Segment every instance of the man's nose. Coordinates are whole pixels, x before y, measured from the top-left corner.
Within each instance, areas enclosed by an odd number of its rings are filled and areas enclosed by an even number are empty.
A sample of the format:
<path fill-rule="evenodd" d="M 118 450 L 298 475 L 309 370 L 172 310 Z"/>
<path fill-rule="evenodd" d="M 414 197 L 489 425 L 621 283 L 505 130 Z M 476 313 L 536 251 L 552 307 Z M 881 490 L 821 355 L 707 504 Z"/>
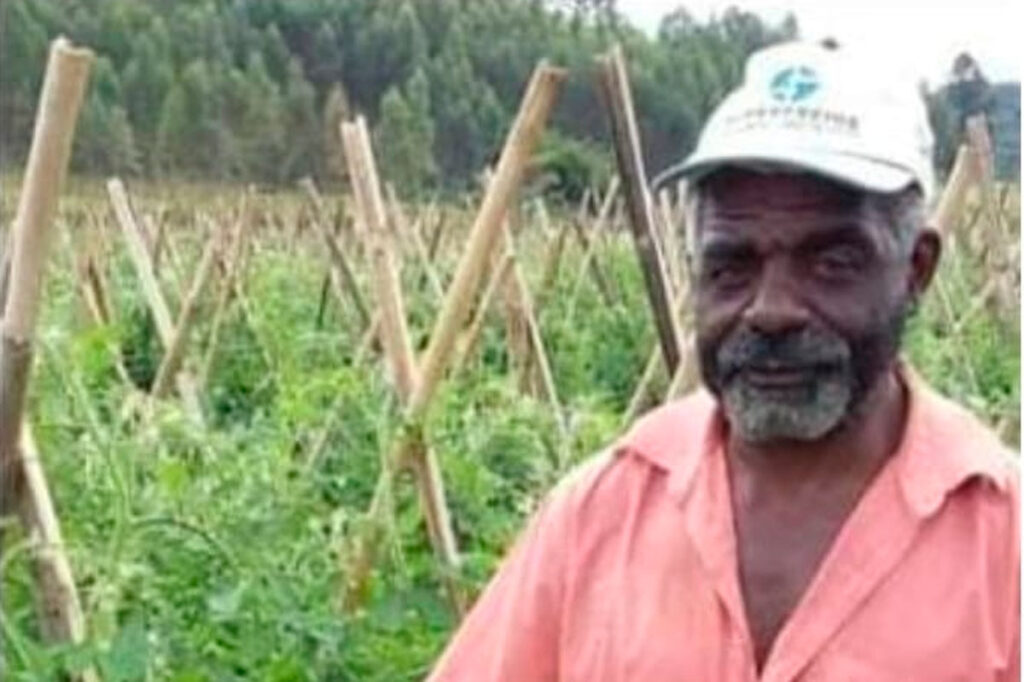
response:
<path fill-rule="evenodd" d="M 799 293 L 800 282 L 785 271 L 784 264 L 767 264 L 763 270 L 755 296 L 743 314 L 744 321 L 752 328 L 766 334 L 777 334 L 801 329 L 809 323 L 808 311 L 801 301 Z"/>

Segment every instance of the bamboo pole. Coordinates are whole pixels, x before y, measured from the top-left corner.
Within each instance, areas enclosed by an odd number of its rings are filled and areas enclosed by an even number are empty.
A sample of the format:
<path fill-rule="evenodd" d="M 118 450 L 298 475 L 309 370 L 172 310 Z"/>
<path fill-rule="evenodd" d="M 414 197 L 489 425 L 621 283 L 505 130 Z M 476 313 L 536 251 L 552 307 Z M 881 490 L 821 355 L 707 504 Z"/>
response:
<path fill-rule="evenodd" d="M 158 368 L 150 393 L 156 399 L 163 398 L 169 390 L 172 382 L 177 376 L 184 360 L 185 349 L 196 320 L 200 299 L 212 272 L 215 260 L 216 238 L 211 236 L 205 248 L 189 290 L 182 302 L 178 319 L 169 344 Z"/>
<path fill-rule="evenodd" d="M 346 256 L 337 243 L 324 218 L 326 214 L 322 200 L 311 178 L 307 177 L 300 180 L 300 185 L 310 200 L 314 213 L 311 219 L 328 249 L 330 264 L 336 288 L 347 293 L 358 314 L 361 324 L 365 329 L 370 323 L 370 314 L 358 286 L 353 269 Z"/>
<path fill-rule="evenodd" d="M 509 281 L 514 306 L 521 315 L 525 324 L 532 361 L 536 363 L 543 393 L 555 415 L 561 440 L 560 458 L 563 465 L 568 453 L 569 432 L 565 422 L 565 414 L 557 391 L 548 357 L 529 291 L 517 257 L 513 236 L 506 223 L 505 235 L 506 251 L 512 255 L 512 263 Z M 529 373 L 529 364 L 525 371 Z"/>
<path fill-rule="evenodd" d="M 658 375 L 658 371 L 663 365 L 663 358 L 658 344 L 654 344 L 639 380 L 622 419 L 623 426 L 628 426 L 631 422 L 651 405 L 653 392 L 652 385 Z"/>
<path fill-rule="evenodd" d="M 611 306 L 614 302 L 608 282 L 601 271 L 596 261 L 596 254 L 618 190 L 619 176 L 615 175 L 612 180 L 603 200 L 597 217 L 593 224 L 590 239 L 584 239 L 585 249 L 582 263 L 579 268 L 570 296 L 569 310 L 574 307 L 574 302 L 578 295 L 587 271 L 591 273 L 606 305 Z"/>
<path fill-rule="evenodd" d="M 595 255 L 596 251 L 596 245 L 591 236 L 587 234 L 580 219 L 576 218 L 570 221 L 581 251 L 584 255 L 581 270 L 590 273 L 598 290 L 603 303 L 610 308 L 614 303 L 614 297 L 607 279 L 600 267 Z"/>
<path fill-rule="evenodd" d="M 957 152 L 953 166 L 937 205 L 931 217 L 933 227 L 942 234 L 948 236 L 952 235 L 955 222 L 962 212 L 964 200 L 971 185 L 977 182 L 978 171 L 976 155 L 969 145 L 961 144 Z"/>
<path fill-rule="evenodd" d="M 84 638 L 84 623 L 69 565 L 60 543 L 59 530 L 42 467 L 24 419 L 34 340 L 54 219 L 68 164 L 75 128 L 93 56 L 90 50 L 75 48 L 62 36 L 51 43 L 25 176 L 14 223 L 9 287 L 3 300 L 2 340 L 0 349 L 0 516 L 16 509 L 29 536 L 33 539 L 34 569 L 37 582 L 42 634 L 52 642 L 81 642 Z M 96 679 L 91 670 L 74 676 L 80 680 Z M 4 550 L 0 541 L 0 559 Z"/>
<path fill-rule="evenodd" d="M 20 434 L 30 367 L 32 341 L 37 320 L 53 223 L 66 170 L 79 109 L 93 56 L 91 51 L 73 48 L 62 36 L 52 43 L 23 186 L 14 223 L 10 279 L 3 317 L 3 339 L 0 351 L 0 472 L 4 491 L 3 507 L 13 504 L 20 476 L 16 452 Z"/>
<path fill-rule="evenodd" d="M 392 208 L 391 214 L 394 218 L 395 227 L 394 232 L 400 235 L 406 235 L 411 242 L 413 251 L 426 279 L 438 300 L 442 299 L 444 295 L 444 290 L 439 277 L 429 257 L 427 248 L 423 241 L 420 231 L 416 225 L 410 225 L 399 201 L 393 186 L 389 183 L 387 187 L 388 201 Z"/>
<path fill-rule="evenodd" d="M 149 309 L 153 317 L 158 337 L 165 352 L 172 346 L 175 327 L 171 311 L 163 295 L 155 274 L 139 227 L 133 216 L 123 184 L 118 178 L 110 178 L 107 183 L 108 194 L 127 246 L 129 254 Z M 176 373 L 175 381 L 178 392 L 189 415 L 199 426 L 204 423 L 198 391 L 193 378 L 186 371 Z"/>
<path fill-rule="evenodd" d="M 367 229 L 368 243 L 374 271 L 375 290 L 381 317 L 382 341 L 403 403 L 408 404 L 418 381 L 414 355 L 407 328 L 404 304 L 392 246 L 393 232 L 389 230 L 386 212 L 365 119 L 359 116 L 354 123 L 341 123 L 341 135 L 345 149 L 345 159 L 356 198 L 356 205 L 362 212 L 363 222 Z M 433 452 L 426 447 L 418 447 L 411 460 L 430 539 L 436 553 L 449 570 L 445 581 L 457 612 L 462 612 L 466 600 L 453 577 L 461 564 L 452 526 L 439 465 Z"/>
<path fill-rule="evenodd" d="M 0 310 L 2 310 L 7 297 L 10 274 L 10 247 L 6 243 L 4 249 L 0 254 Z M 4 241 L 11 241 L 9 239 Z"/>
<path fill-rule="evenodd" d="M 82 642 L 85 636 L 85 621 L 70 565 L 66 555 L 59 523 L 48 487 L 40 456 L 29 425 L 25 423 L 22 427 L 19 446 L 26 491 L 19 504 L 19 515 L 35 549 L 32 573 L 40 586 L 37 596 L 42 637 L 49 642 Z"/>
<path fill-rule="evenodd" d="M 479 302 L 472 321 L 461 342 L 462 348 L 458 359 L 455 364 L 456 372 L 461 371 L 468 362 L 473 353 L 481 335 L 491 303 L 498 290 L 502 288 L 513 263 L 512 255 L 506 251 L 493 271 L 491 277 Z"/>
<path fill-rule="evenodd" d="M 76 243 L 66 222 L 62 222 L 62 233 L 65 248 L 72 257 L 75 267 L 76 288 L 83 299 L 93 324 L 106 327 L 113 323 L 111 308 L 102 277 L 102 270 L 96 263 L 98 255 L 94 249 L 86 247 L 83 252 Z M 121 351 L 116 341 L 110 340 L 105 343 L 113 358 L 115 370 L 125 386 L 133 390 L 136 388 L 125 365 Z"/>
<path fill-rule="evenodd" d="M 618 166 L 625 190 L 626 201 L 630 214 L 635 247 L 640 263 L 666 366 L 673 376 L 680 361 L 680 333 L 674 313 L 676 309 L 665 268 L 663 252 L 656 235 L 652 203 L 645 171 L 638 128 L 636 123 L 631 91 L 621 47 L 616 46 L 606 55 L 599 58 L 603 87 L 610 116 Z"/>
<path fill-rule="evenodd" d="M 493 179 L 488 185 L 454 277 L 450 285 L 420 365 L 420 377 L 406 407 L 406 421 L 410 426 L 394 444 L 378 482 L 368 514 L 367 531 L 357 544 L 344 605 L 350 609 L 362 594 L 373 558 L 394 466 L 407 460 L 410 452 L 418 446 L 419 425 L 436 391 L 445 370 L 452 361 L 458 332 L 470 311 L 471 304 L 491 252 L 499 238 L 507 209 L 523 178 L 528 161 L 545 125 L 560 87 L 567 75 L 566 70 L 551 67 L 542 61 L 534 71 L 518 112 L 504 145 Z"/>
<path fill-rule="evenodd" d="M 529 157 L 540 136 L 559 89 L 567 74 L 564 70 L 547 66 L 544 62 L 535 71 L 518 114 L 507 139 L 493 180 L 489 185 L 470 233 L 469 239 L 433 330 L 421 365 L 421 379 L 410 401 L 409 417 L 418 419 L 432 398 L 451 357 L 458 331 L 468 314 L 489 255 L 498 240 L 507 209 L 522 180 Z"/>
<path fill-rule="evenodd" d="M 341 123 L 341 134 L 345 150 L 345 159 L 355 195 L 355 203 L 366 228 L 367 242 L 372 260 L 377 304 L 381 314 L 381 339 L 399 395 L 405 400 L 410 396 L 417 381 L 415 363 L 405 315 L 404 303 L 391 244 L 391 235 L 364 119 L 360 116 L 355 123 Z"/>
<path fill-rule="evenodd" d="M 699 380 L 699 371 L 698 360 L 695 347 L 695 338 L 692 331 L 688 331 L 684 335 L 680 361 L 666 391 L 665 402 L 670 401 L 680 397 L 695 388 Z"/>
<path fill-rule="evenodd" d="M 227 254 L 224 274 L 214 312 L 210 335 L 207 342 L 202 369 L 199 375 L 199 385 L 204 385 L 209 381 L 218 346 L 220 333 L 230 300 L 236 288 L 235 283 L 239 275 L 245 255 L 246 239 L 248 235 L 247 220 L 250 203 L 244 200 L 239 219 L 230 237 L 230 241 L 226 248 Z"/>
<path fill-rule="evenodd" d="M 538 290 L 536 307 L 539 314 L 548 301 L 557 279 L 569 231 L 571 227 L 564 222 L 558 229 L 553 245 L 547 251 L 542 270 L 542 274 Z"/>

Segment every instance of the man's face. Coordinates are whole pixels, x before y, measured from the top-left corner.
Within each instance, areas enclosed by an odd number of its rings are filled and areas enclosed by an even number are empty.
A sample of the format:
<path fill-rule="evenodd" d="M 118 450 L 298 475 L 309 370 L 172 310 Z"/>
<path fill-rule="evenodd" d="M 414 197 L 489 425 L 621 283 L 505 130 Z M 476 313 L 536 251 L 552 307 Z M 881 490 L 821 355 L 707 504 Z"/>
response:
<path fill-rule="evenodd" d="M 695 278 L 697 341 L 704 382 L 720 399 L 731 427 L 747 442 L 814 441 L 831 432 L 859 408 L 870 389 L 891 364 L 897 352 L 913 286 L 911 257 L 899 244 L 885 214 L 863 195 L 808 175 L 759 173 L 726 169 L 705 180 L 698 225 Z"/>

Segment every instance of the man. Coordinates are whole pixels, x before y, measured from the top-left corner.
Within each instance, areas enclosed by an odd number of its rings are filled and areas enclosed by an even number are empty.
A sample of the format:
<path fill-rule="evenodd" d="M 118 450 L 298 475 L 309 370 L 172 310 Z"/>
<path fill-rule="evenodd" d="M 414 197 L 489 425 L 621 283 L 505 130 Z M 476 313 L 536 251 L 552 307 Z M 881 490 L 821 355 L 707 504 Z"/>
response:
<path fill-rule="evenodd" d="M 930 390 L 898 357 L 901 329 L 933 277 L 940 253 L 939 235 L 923 224 L 924 203 L 930 190 L 930 137 L 922 104 L 912 86 L 899 88 L 833 45 L 792 44 L 767 49 L 750 58 L 742 85 L 712 114 L 694 154 L 669 175 L 689 181 L 693 285 L 698 351 L 705 390 L 649 413 L 606 453 L 586 464 L 554 489 L 439 661 L 432 682 L 813 682 L 1006 682 L 1019 679 L 1019 484 L 1013 457 L 975 417 Z"/>

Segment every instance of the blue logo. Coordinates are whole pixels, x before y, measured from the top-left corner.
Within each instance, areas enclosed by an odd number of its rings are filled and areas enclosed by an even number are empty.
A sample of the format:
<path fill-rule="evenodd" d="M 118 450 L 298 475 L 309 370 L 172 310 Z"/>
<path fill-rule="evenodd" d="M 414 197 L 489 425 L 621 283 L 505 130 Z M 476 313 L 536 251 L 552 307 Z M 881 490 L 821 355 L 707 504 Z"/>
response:
<path fill-rule="evenodd" d="M 771 96 L 777 101 L 784 103 L 795 103 L 805 100 L 818 90 L 821 86 L 817 73 L 811 68 L 804 66 L 797 66 L 783 69 L 772 78 L 770 85 Z"/>

